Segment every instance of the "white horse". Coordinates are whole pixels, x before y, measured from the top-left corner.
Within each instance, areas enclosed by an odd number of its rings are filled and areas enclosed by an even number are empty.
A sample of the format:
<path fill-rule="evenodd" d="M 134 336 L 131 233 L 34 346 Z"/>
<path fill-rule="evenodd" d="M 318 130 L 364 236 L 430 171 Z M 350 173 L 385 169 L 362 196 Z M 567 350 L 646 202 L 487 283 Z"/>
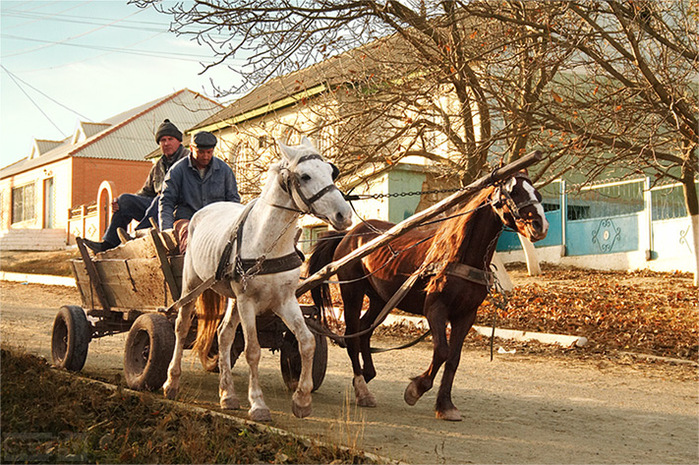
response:
<path fill-rule="evenodd" d="M 259 198 L 247 206 L 229 202 L 210 204 L 196 213 L 190 222 L 188 247 L 184 259 L 182 295 L 186 294 L 220 271 L 220 275 L 211 289 L 228 299 L 226 311 L 218 330 L 220 383 L 219 390 L 221 408 L 237 409 L 240 405 L 235 393 L 230 362 L 230 354 L 237 324 L 242 324 L 245 342 L 245 356 L 250 369 L 248 397 L 250 402 L 249 417 L 256 421 L 271 421 L 270 412 L 264 401 L 258 379 L 258 365 L 261 353 L 256 330 L 256 316 L 268 311 L 276 313 L 297 338 L 302 361 L 300 378 L 292 399 L 292 412 L 300 418 L 311 414 L 312 366 L 315 343 L 313 336 L 307 327 L 295 294 L 299 282 L 301 261 L 296 254 L 295 243 L 298 218 L 303 214 L 311 214 L 342 231 L 351 225 L 351 208 L 334 184 L 338 172 L 335 166 L 324 160 L 306 137 L 298 147 L 279 144 L 283 159 L 270 167 L 265 185 Z M 180 308 L 175 325 L 176 345 L 164 389 L 166 397 L 175 398 L 178 392 L 184 343 L 193 318 L 194 302 Z M 227 245 L 232 257 L 220 263 Z"/>

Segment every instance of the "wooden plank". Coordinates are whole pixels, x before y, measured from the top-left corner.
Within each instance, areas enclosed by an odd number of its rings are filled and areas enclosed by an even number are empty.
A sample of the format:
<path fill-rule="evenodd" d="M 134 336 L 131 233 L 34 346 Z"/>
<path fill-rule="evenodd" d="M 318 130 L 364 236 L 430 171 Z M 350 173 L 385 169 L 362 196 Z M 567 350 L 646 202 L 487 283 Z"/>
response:
<path fill-rule="evenodd" d="M 120 259 L 143 258 L 147 258 L 156 257 L 157 253 L 154 245 L 149 236 L 147 235 L 127 242 L 109 250 L 96 254 L 96 259 L 100 260 L 107 259 Z"/>
<path fill-rule="evenodd" d="M 112 306 L 122 309 L 153 309 L 165 306 L 167 301 L 165 282 L 157 258 L 135 258 L 126 260 L 110 259 L 97 261 L 95 264 L 102 280 L 106 295 Z"/>
<path fill-rule="evenodd" d="M 354 261 L 362 258 L 368 255 L 376 249 L 387 244 L 395 238 L 431 219 L 468 198 L 474 193 L 496 182 L 504 179 L 542 159 L 540 151 L 535 151 L 516 161 L 495 170 L 491 173 L 478 179 L 460 191 L 455 193 L 429 208 L 418 213 L 397 224 L 381 235 L 370 241 L 339 260 L 332 262 L 299 284 L 295 295 L 299 297 L 323 281 Z"/>
<path fill-rule="evenodd" d="M 95 265 L 87 250 L 82 238 L 76 236 L 76 242 L 88 275 L 101 305 L 104 310 L 110 310 L 110 306 L 105 294 L 99 275 L 95 267 Z"/>
<path fill-rule="evenodd" d="M 70 261 L 78 290 L 80 294 L 83 308 L 88 309 L 94 308 L 94 297 L 96 294 L 90 280 L 83 262 L 81 259 L 74 259 Z"/>
<path fill-rule="evenodd" d="M 169 289 L 173 301 L 178 300 L 181 293 L 180 285 L 174 276 L 173 271 L 168 260 L 166 247 L 162 241 L 157 230 L 151 228 L 150 235 L 155 247 L 160 266 Z"/>

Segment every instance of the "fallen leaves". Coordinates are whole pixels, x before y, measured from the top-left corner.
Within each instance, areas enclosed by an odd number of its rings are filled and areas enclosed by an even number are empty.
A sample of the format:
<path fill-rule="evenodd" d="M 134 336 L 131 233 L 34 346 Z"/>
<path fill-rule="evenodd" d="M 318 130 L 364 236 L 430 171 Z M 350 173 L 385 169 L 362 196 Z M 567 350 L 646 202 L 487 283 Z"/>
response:
<path fill-rule="evenodd" d="M 497 325 L 504 328 L 585 336 L 601 350 L 625 350 L 664 356 L 697 360 L 699 348 L 699 314 L 697 290 L 691 286 L 691 277 L 667 273 L 640 272 L 635 273 L 603 271 L 554 269 L 544 273 L 539 282 L 516 287 L 510 296 L 506 310 L 497 312 Z M 486 300 L 479 310 L 479 324 L 491 324 L 495 308 Z"/>

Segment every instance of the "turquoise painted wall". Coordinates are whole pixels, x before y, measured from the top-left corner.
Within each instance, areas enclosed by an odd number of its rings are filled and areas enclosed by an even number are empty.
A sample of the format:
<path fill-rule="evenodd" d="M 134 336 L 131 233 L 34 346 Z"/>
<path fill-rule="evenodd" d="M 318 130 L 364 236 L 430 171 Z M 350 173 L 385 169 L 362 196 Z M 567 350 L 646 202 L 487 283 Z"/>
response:
<path fill-rule="evenodd" d="M 422 190 L 423 184 L 426 178 L 424 173 L 416 171 L 400 169 L 395 169 L 388 173 L 388 193 L 418 192 Z M 420 201 L 420 195 L 408 195 L 410 196 L 392 197 L 389 198 L 388 215 L 388 221 L 398 223 L 413 215 Z"/>

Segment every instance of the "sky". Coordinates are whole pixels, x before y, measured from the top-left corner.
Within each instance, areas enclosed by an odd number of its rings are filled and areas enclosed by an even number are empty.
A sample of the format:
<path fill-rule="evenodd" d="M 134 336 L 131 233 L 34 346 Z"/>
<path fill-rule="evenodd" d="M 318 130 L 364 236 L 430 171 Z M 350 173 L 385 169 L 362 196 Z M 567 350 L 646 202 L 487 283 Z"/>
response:
<path fill-rule="evenodd" d="M 212 62 L 213 53 L 205 46 L 200 46 L 189 38 L 169 32 L 171 17 L 150 8 L 143 10 L 125 0 L 35 1 L 0 1 L 0 167 L 4 167 L 30 155 L 34 139 L 61 140 L 73 134 L 80 121 L 98 122 L 181 89 L 188 88 L 216 100 L 210 80 L 223 87 L 233 87 L 237 78 L 226 66 L 221 65 L 203 74 L 203 63 Z M 230 99 L 219 103 L 230 103 Z"/>

